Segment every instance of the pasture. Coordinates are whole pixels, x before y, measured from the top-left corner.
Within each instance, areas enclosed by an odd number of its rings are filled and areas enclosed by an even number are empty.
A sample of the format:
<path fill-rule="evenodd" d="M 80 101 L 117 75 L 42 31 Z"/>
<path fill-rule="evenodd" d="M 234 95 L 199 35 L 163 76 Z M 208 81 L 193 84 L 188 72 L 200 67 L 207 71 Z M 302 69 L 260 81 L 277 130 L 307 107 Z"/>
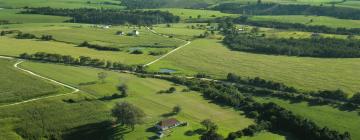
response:
<path fill-rule="evenodd" d="M 187 137 L 183 134 L 190 129 L 192 131 L 202 127 L 198 123 L 204 119 L 210 118 L 219 125 L 219 132 L 224 135 L 226 135 L 230 132 L 245 128 L 249 125 L 254 123 L 253 120 L 245 118 L 240 112 L 227 107 L 222 107 L 205 100 L 196 92 L 181 92 L 185 87 L 175 85 L 169 82 L 157 79 L 145 78 L 140 78 L 133 75 L 117 73 L 108 71 L 107 70 L 108 76 L 105 83 L 95 82 L 98 81 L 97 74 L 103 70 L 80 67 L 75 67 L 51 64 L 27 62 L 20 65 L 23 67 L 37 72 L 48 77 L 52 78 L 79 88 L 84 92 L 85 96 L 91 97 L 95 96 L 97 100 L 89 101 L 89 103 L 101 102 L 98 104 L 103 104 L 107 109 L 101 111 L 109 111 L 116 102 L 126 101 L 132 103 L 144 110 L 147 115 L 144 124 L 137 126 L 134 132 L 127 133 L 123 132 L 118 132 L 125 134 L 125 139 L 141 139 L 153 136 L 156 133 L 146 130 L 153 126 L 158 121 L 164 118 L 164 114 L 171 112 L 173 106 L 179 105 L 182 107 L 182 111 L 179 115 L 172 116 L 180 120 L 188 122 L 190 126 L 175 128 L 173 131 L 172 135 L 166 139 L 177 139 L 182 138 L 193 139 L 197 139 L 200 135 L 195 135 Z M 121 83 L 124 83 L 128 85 L 129 89 L 129 97 L 110 100 L 101 100 L 117 92 L 115 86 Z M 176 87 L 177 92 L 170 94 L 159 94 L 158 91 L 167 89 L 170 87 Z M 80 97 L 73 100 L 80 100 L 79 103 L 86 102 Z M 73 98 L 73 97 L 70 96 L 66 99 Z M 94 83 L 92 84 L 83 84 L 85 83 Z M 68 106 L 72 106 L 72 104 L 68 104 Z"/>
<path fill-rule="evenodd" d="M 156 10 L 167 11 L 175 15 L 180 17 L 183 20 L 200 19 L 211 19 L 220 17 L 233 16 L 239 16 L 235 14 L 233 14 L 223 13 L 218 11 L 208 10 L 193 9 L 189 9 L 171 8 L 162 8 L 158 9 L 154 9 Z"/>
<path fill-rule="evenodd" d="M 330 106 L 325 105 L 323 106 L 311 106 L 304 102 L 296 103 L 292 103 L 289 101 L 285 101 L 280 99 L 274 98 L 259 98 L 261 97 L 255 99 L 260 102 L 273 102 L 293 112 L 298 115 L 302 116 L 309 119 L 313 121 L 320 126 L 325 127 L 343 132 L 348 131 L 351 135 L 352 139 L 360 139 L 360 135 L 358 132 L 360 128 L 359 124 L 360 122 L 359 116 L 360 117 L 356 111 L 351 112 L 347 111 L 341 111 Z"/>
<path fill-rule="evenodd" d="M 71 18 L 66 17 L 56 16 L 40 15 L 26 14 L 17 14 L 22 10 L 20 9 L 3 9 L 1 10 L 0 11 L 0 19 L 3 20 L 7 20 L 11 23 L 57 23 L 66 21 L 70 19 Z"/>
<path fill-rule="evenodd" d="M 221 44 L 219 40 L 207 39 L 200 39 L 194 41 L 189 45 L 150 66 L 149 70 L 154 71 L 158 71 L 161 69 L 171 69 L 176 70 L 175 74 L 188 75 L 193 75 L 199 73 L 206 73 L 217 78 L 224 78 L 229 72 L 238 74 L 244 77 L 254 77 L 258 76 L 266 79 L 284 83 L 299 89 L 306 90 L 313 90 L 328 89 L 330 90 L 341 89 L 347 92 L 351 95 L 360 90 L 358 86 L 360 80 L 358 79 L 360 67 L 359 59 L 326 59 L 320 58 L 298 57 L 268 55 L 256 54 L 234 51 L 230 50 Z"/>
<path fill-rule="evenodd" d="M 44 7 L 63 8 L 102 8 L 100 7 L 107 8 L 123 8 L 122 6 L 116 5 L 119 4 L 119 1 L 113 0 L 93 0 L 89 1 L 85 0 L 65 0 L 67 1 L 61 0 L 50 0 L 52 1 L 46 0 L 0 0 L 1 9 L 2 8 L 14 8 L 33 7 Z"/>
<path fill-rule="evenodd" d="M 346 28 L 360 28 L 360 20 L 336 19 L 338 18 L 319 16 L 315 16 L 295 15 L 282 15 L 280 16 L 254 16 L 250 17 L 250 20 L 255 21 L 273 21 L 277 22 L 294 23 L 299 23 L 307 25 L 322 25 L 335 28 L 341 27 Z"/>
<path fill-rule="evenodd" d="M 12 60 L 6 60 L 0 58 L 0 63 L 1 67 L 0 72 L 0 78 L 1 82 L 0 91 L 0 105 L 3 105 L 26 100 L 38 97 L 42 97 L 52 95 L 59 94 L 63 94 L 72 91 L 66 88 L 59 85 L 56 85 L 50 82 L 28 74 L 13 67 L 13 66 L 16 61 Z"/>

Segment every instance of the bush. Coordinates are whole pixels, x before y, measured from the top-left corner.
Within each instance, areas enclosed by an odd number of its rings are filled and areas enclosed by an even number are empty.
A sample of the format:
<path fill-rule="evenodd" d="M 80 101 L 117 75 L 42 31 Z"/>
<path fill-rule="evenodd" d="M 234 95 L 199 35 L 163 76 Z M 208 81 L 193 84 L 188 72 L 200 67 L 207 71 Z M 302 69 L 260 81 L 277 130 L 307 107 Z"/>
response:
<path fill-rule="evenodd" d="M 132 54 L 143 54 L 143 51 L 139 50 L 135 50 L 130 53 Z"/>

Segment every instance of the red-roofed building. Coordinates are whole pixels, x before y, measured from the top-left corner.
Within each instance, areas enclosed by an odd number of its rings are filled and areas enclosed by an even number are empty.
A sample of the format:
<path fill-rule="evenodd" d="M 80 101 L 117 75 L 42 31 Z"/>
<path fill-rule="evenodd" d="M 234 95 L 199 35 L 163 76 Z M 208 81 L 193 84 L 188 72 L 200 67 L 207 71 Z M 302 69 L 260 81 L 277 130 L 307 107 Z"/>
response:
<path fill-rule="evenodd" d="M 181 122 L 174 118 L 169 118 L 171 119 L 166 119 L 159 122 L 156 126 L 158 129 L 163 130 L 172 129 L 170 128 L 176 127 L 181 124 Z"/>

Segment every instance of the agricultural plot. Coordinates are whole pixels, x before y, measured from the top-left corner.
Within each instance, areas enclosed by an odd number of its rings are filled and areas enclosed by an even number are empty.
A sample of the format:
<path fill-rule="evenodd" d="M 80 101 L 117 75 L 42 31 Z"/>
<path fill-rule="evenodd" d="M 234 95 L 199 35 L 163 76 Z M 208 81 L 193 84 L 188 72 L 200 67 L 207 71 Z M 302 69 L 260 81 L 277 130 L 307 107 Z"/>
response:
<path fill-rule="evenodd" d="M 273 21 L 277 22 L 294 23 L 299 23 L 309 25 L 322 25 L 335 28 L 341 27 L 346 28 L 360 28 L 360 20 L 356 20 L 340 19 L 330 17 L 320 16 L 314 16 L 296 15 L 283 15 L 279 16 L 252 16 L 250 19 L 250 20 L 255 21 Z"/>
<path fill-rule="evenodd" d="M 167 11 L 175 15 L 180 17 L 183 20 L 200 19 L 211 19 L 220 17 L 233 16 L 239 16 L 235 14 L 231 14 L 223 13 L 218 11 L 208 10 L 203 10 L 189 9 L 171 8 L 161 8 L 159 9 L 154 9 L 156 10 Z"/>
<path fill-rule="evenodd" d="M 49 64 L 28 62 L 21 65 L 23 67 L 37 72 L 41 74 L 61 81 L 77 87 L 88 94 L 96 97 L 110 109 L 116 102 L 127 101 L 143 109 L 147 116 L 144 124 L 137 126 L 133 132 L 125 134 L 125 139 L 141 139 L 153 136 L 156 134 L 155 133 L 147 130 L 153 126 L 158 121 L 164 118 L 164 114 L 171 112 L 173 107 L 177 105 L 181 105 L 182 109 L 180 114 L 173 116 L 179 120 L 188 122 L 190 124 L 185 127 L 179 127 L 172 130 L 171 136 L 165 138 L 168 139 L 177 139 L 181 138 L 194 139 L 198 139 L 199 135 L 185 136 L 184 133 L 189 130 L 194 131 L 202 126 L 198 123 L 204 119 L 210 118 L 219 125 L 219 132 L 224 135 L 226 135 L 230 132 L 244 128 L 253 123 L 253 120 L 245 118 L 241 113 L 230 108 L 219 106 L 203 99 L 198 92 L 181 92 L 186 87 L 173 85 L 172 83 L 161 80 L 148 78 L 141 78 L 131 75 L 112 72 L 108 72 L 108 77 L 105 83 L 97 82 L 97 74 L 103 70 Z M 111 96 L 112 94 L 116 92 L 116 85 L 121 83 L 124 83 L 128 85 L 129 89 L 129 97 L 111 100 L 102 100 L 105 97 Z M 177 91 L 172 94 L 159 94 L 158 91 L 167 89 L 170 87 L 176 87 Z M 92 84 L 83 84 L 85 83 L 94 83 Z"/>
<path fill-rule="evenodd" d="M 255 99 L 259 100 L 257 101 L 264 102 L 273 102 L 287 109 L 292 111 L 296 114 L 297 114 L 314 121 L 314 122 L 323 127 L 326 126 L 331 129 L 337 130 L 341 132 L 345 132 L 346 131 L 350 132 L 352 139 L 358 139 L 360 138 L 360 134 L 358 133 L 360 126 L 356 124 L 360 123 L 360 121 L 359 116 L 356 111 L 351 112 L 347 111 L 341 111 L 332 107 L 326 105 L 322 106 L 311 106 L 304 102 L 297 103 L 293 103 L 279 99 L 273 98 L 259 98 L 261 97 Z"/>
<path fill-rule="evenodd" d="M 360 90 L 357 85 L 360 83 L 356 75 L 360 76 L 358 72 L 360 69 L 359 59 L 326 59 L 318 58 L 296 57 L 265 55 L 231 51 L 221 44 L 220 41 L 211 39 L 202 39 L 194 41 L 189 45 L 164 59 L 150 66 L 148 70 L 157 71 L 161 69 L 171 69 L 175 71 L 175 74 L 189 75 L 193 75 L 200 72 L 209 74 L 217 78 L 225 78 L 226 74 L 230 72 L 246 77 L 254 77 L 258 76 L 266 79 L 284 83 L 291 86 L 304 90 L 312 90 L 327 89 L 331 90 L 340 89 L 344 90 L 350 94 L 352 94 Z"/>
<path fill-rule="evenodd" d="M 37 15 L 27 14 L 17 14 L 22 10 L 20 9 L 1 9 L 0 12 L 0 19 L 9 21 L 11 23 L 57 23 L 66 21 L 70 19 L 70 18 L 58 16 Z"/>
<path fill-rule="evenodd" d="M 94 0 L 90 1 L 82 0 L 65 0 L 67 1 L 61 0 L 50 0 L 52 1 L 44 0 L 9 0 L 0 0 L 1 9 L 2 8 L 14 8 L 33 7 L 44 7 L 63 8 L 102 8 L 100 7 L 109 8 L 123 8 L 123 7 L 118 5 L 120 1 L 112 0 Z"/>
<path fill-rule="evenodd" d="M 154 26 L 153 29 L 158 33 L 163 34 L 174 37 L 179 38 L 186 40 L 192 40 L 199 36 L 199 35 L 204 33 L 206 30 L 206 28 L 200 28 L 199 25 L 206 26 L 206 24 L 185 23 L 184 23 L 179 23 L 175 24 L 170 24 L 170 27 L 166 27 L 168 26 L 162 24 Z"/>
<path fill-rule="evenodd" d="M 15 61 L 9 60 L 0 59 L 0 66 L 1 64 L 0 75 L 1 84 L 0 89 L 0 105 L 3 105 L 21 101 L 28 100 L 33 98 L 46 96 L 59 94 L 63 94 L 67 92 L 71 92 L 71 90 L 66 88 L 59 85 L 56 85 L 50 82 L 28 74 L 21 71 L 13 67 Z"/>

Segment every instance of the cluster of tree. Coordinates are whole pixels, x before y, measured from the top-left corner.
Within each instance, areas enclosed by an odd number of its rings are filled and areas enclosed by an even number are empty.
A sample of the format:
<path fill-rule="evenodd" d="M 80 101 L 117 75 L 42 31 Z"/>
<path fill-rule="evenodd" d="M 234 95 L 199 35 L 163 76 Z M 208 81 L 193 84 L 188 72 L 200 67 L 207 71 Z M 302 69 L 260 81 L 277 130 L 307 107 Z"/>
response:
<path fill-rule="evenodd" d="M 245 129 L 234 132 L 229 133 L 227 138 L 225 139 L 230 140 L 234 140 L 238 138 L 240 138 L 244 136 L 253 136 L 257 133 L 261 132 L 265 130 L 269 130 L 271 127 L 271 123 L 268 121 L 261 121 L 257 124 L 251 125 L 246 128 Z"/>
<path fill-rule="evenodd" d="M 10 21 L 6 20 L 0 20 L 0 25 L 10 24 Z"/>
<path fill-rule="evenodd" d="M 194 79 L 190 79 L 179 77 L 162 77 L 162 78 L 173 82 L 178 84 L 182 84 L 188 86 L 192 90 L 198 91 L 202 93 L 204 97 L 219 103 L 228 105 L 244 111 L 246 115 L 251 116 L 259 122 L 261 121 L 270 122 L 271 124 L 270 130 L 280 131 L 284 131 L 289 132 L 295 135 L 301 139 L 316 140 L 320 139 L 325 140 L 350 140 L 351 138 L 349 132 L 341 133 L 337 131 L 331 130 L 326 127 L 320 127 L 310 120 L 304 118 L 300 116 L 295 115 L 291 112 L 273 103 L 267 103 L 261 104 L 256 102 L 249 96 L 238 91 L 236 86 L 227 84 L 215 82 Z"/>
<path fill-rule="evenodd" d="M 15 30 L 4 30 L 6 31 L 1 31 L 0 34 L 0 36 L 4 36 L 8 34 L 18 33 L 21 31 Z"/>
<path fill-rule="evenodd" d="M 339 18 L 344 19 L 352 19 L 356 20 L 360 19 L 360 10 L 352 8 L 339 7 L 317 6 L 310 5 L 288 4 L 285 5 L 273 3 L 269 3 L 251 4 L 247 5 L 236 3 L 224 3 L 214 7 L 213 9 L 218 10 L 223 12 L 234 13 L 249 15 L 310 15 L 327 16 Z"/>
<path fill-rule="evenodd" d="M 133 51 L 132 50 L 131 54 L 141 54 L 145 53 L 141 50 L 138 49 Z"/>
<path fill-rule="evenodd" d="M 116 62 L 106 61 L 98 59 L 85 56 L 81 56 L 76 58 L 69 55 L 65 55 L 50 53 L 40 52 L 36 52 L 38 53 L 32 54 L 24 53 L 20 54 L 20 58 L 25 59 L 36 60 L 48 62 L 59 63 L 74 65 L 90 66 L 94 67 L 111 69 L 118 70 L 138 71 L 143 71 L 143 70 L 142 66 L 132 66 L 123 64 L 119 62 Z"/>
<path fill-rule="evenodd" d="M 85 41 L 78 46 L 79 47 L 85 47 L 98 50 L 103 51 L 122 51 L 118 48 L 110 47 L 107 47 L 95 44 L 90 44 L 86 41 Z"/>
<path fill-rule="evenodd" d="M 159 93 L 173 93 L 177 90 L 175 89 L 177 88 L 173 87 L 168 88 L 170 89 L 164 90 L 159 91 Z"/>
<path fill-rule="evenodd" d="M 252 78 L 242 78 L 242 77 L 237 75 L 233 73 L 228 73 L 227 77 L 227 81 L 235 83 L 250 85 L 258 87 L 262 87 L 264 88 L 276 90 L 280 91 L 291 92 L 297 92 L 297 90 L 293 87 L 288 86 L 282 83 L 276 82 L 270 80 L 270 81 L 258 77 Z"/>
<path fill-rule="evenodd" d="M 37 37 L 35 35 L 28 33 L 24 33 L 20 32 L 14 37 L 17 39 L 34 39 Z"/>
<path fill-rule="evenodd" d="M 125 6 L 128 9 L 152 9 L 159 8 L 165 5 L 167 3 L 163 0 L 122 0 L 121 3 L 121 5 Z"/>
<path fill-rule="evenodd" d="M 150 50 L 149 55 L 157 56 L 166 54 L 168 52 L 166 50 L 160 51 L 162 50 L 158 51 L 151 51 Z"/>
<path fill-rule="evenodd" d="M 46 41 L 48 41 L 53 40 L 53 36 L 51 35 L 42 35 L 40 39 Z"/>
<path fill-rule="evenodd" d="M 358 104 L 360 104 L 360 92 L 359 92 L 355 94 L 354 94 L 352 98 L 351 97 L 351 102 Z"/>
<path fill-rule="evenodd" d="M 127 97 L 128 95 L 128 86 L 125 84 L 121 84 L 117 86 L 117 89 L 120 93 L 121 97 Z"/>
<path fill-rule="evenodd" d="M 256 53 L 271 54 L 281 55 L 298 56 L 322 57 L 331 58 L 351 58 L 360 57 L 360 41 L 353 39 L 348 39 L 326 38 L 318 36 L 314 36 L 309 38 L 293 39 L 295 38 L 286 39 L 288 38 L 269 38 L 247 35 L 249 34 L 227 34 L 223 41 L 230 49 L 234 50 L 252 52 Z"/>
<path fill-rule="evenodd" d="M 204 128 L 205 126 L 205 132 L 201 135 L 200 140 L 222 140 L 224 139 L 223 136 L 217 133 L 218 127 L 216 124 L 209 119 L 206 119 L 201 122 L 201 126 L 202 124 Z"/>
<path fill-rule="evenodd" d="M 117 103 L 113 109 L 112 110 L 112 116 L 116 118 L 116 122 L 123 126 L 125 126 L 130 127 L 133 131 L 134 129 L 136 124 L 140 124 L 143 122 L 143 118 L 146 116 L 144 112 L 139 108 L 127 102 L 120 102 L 122 103 Z"/>
<path fill-rule="evenodd" d="M 163 23 L 168 23 L 179 22 L 180 18 L 170 13 L 157 10 L 137 10 L 133 11 L 133 10 L 129 11 L 114 9 L 90 9 L 86 8 L 74 9 L 56 9 L 48 7 L 44 7 L 40 8 L 35 8 L 27 9 L 21 13 L 32 14 L 52 15 L 63 16 L 73 17 L 69 22 L 85 23 L 100 24 L 125 24 L 127 23 L 141 25 L 147 25 Z"/>
<path fill-rule="evenodd" d="M 307 25 L 299 23 L 288 23 L 272 21 L 256 21 L 248 20 L 248 17 L 246 16 L 242 16 L 234 19 L 235 24 L 236 23 L 249 25 L 254 26 L 265 27 L 269 28 L 286 29 L 286 30 L 291 29 L 302 31 L 310 32 L 323 33 L 333 34 L 352 35 L 359 35 L 360 33 L 360 28 L 351 28 L 349 29 L 341 27 L 335 28 L 330 27 L 322 25 Z"/>

